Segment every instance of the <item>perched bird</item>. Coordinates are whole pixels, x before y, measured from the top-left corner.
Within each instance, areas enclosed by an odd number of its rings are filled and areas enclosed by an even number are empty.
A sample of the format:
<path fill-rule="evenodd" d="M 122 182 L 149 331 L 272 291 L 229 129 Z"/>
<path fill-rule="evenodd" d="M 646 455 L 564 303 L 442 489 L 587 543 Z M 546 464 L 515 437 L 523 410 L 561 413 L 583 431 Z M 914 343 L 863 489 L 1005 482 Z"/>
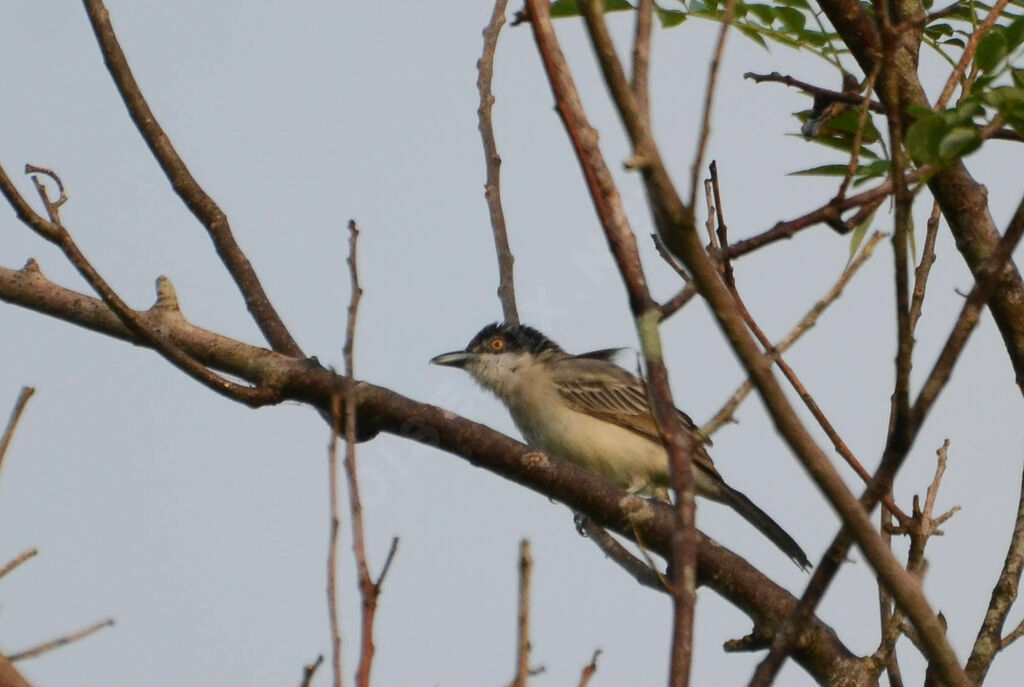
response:
<path fill-rule="evenodd" d="M 529 445 L 597 472 L 630 492 L 646 494 L 665 493 L 669 483 L 668 458 L 651 411 L 646 387 L 642 380 L 610 361 L 619 349 L 606 349 L 572 356 L 538 331 L 525 325 L 494 324 L 484 327 L 470 342 L 465 350 L 438 355 L 430 363 L 464 369 L 484 388 L 494 393 L 505 405 Z M 758 529 L 804 570 L 812 566 L 800 546 L 773 520 L 745 496 L 725 483 L 702 445 L 694 454 L 692 462 L 697 494 L 729 506 Z M 686 414 L 676 410 L 684 428 L 693 431 L 697 428 Z"/>

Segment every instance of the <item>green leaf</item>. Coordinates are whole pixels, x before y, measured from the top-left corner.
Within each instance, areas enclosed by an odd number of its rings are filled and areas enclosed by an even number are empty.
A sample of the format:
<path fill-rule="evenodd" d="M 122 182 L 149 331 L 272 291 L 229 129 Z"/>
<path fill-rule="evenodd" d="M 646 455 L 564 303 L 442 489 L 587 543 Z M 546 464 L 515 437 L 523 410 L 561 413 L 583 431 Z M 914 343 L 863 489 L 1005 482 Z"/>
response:
<path fill-rule="evenodd" d="M 802 31 L 806 24 L 806 16 L 798 10 L 788 7 L 777 7 L 775 10 L 776 15 L 780 22 L 792 33 L 798 33 Z"/>
<path fill-rule="evenodd" d="M 660 24 L 662 28 L 671 28 L 680 24 L 686 20 L 687 16 L 684 12 L 676 10 L 667 10 L 656 6 L 656 10 Z"/>
<path fill-rule="evenodd" d="M 847 266 L 853 260 L 874 218 L 875 212 L 871 212 L 868 217 L 855 228 L 851 235 L 850 251 Z"/>
<path fill-rule="evenodd" d="M 771 26 L 775 18 L 775 8 L 762 4 L 748 4 L 747 7 L 750 13 L 754 15 L 758 20 L 766 26 Z"/>
<path fill-rule="evenodd" d="M 757 43 L 766 50 L 768 50 L 768 45 L 762 36 L 755 30 L 749 26 L 737 25 L 736 27 L 741 33 Z"/>
<path fill-rule="evenodd" d="M 787 176 L 825 176 L 842 177 L 848 172 L 848 164 L 827 164 L 788 173 Z"/>
<path fill-rule="evenodd" d="M 952 160 L 960 158 L 972 152 L 981 146 L 982 141 L 980 132 L 976 127 L 958 126 L 951 129 L 942 136 L 939 142 L 938 149 L 939 157 L 944 160 Z"/>
<path fill-rule="evenodd" d="M 904 143 L 907 150 L 916 163 L 925 164 L 934 162 L 939 159 L 939 145 L 942 138 L 948 131 L 947 125 L 940 115 L 929 112 L 929 115 L 921 116 L 908 128 Z"/>
<path fill-rule="evenodd" d="M 1009 25 L 1005 27 L 1005 36 L 1007 40 L 1009 51 L 1013 51 L 1024 42 L 1024 17 L 1018 18 Z"/>
<path fill-rule="evenodd" d="M 1006 36 L 1001 27 L 995 27 L 982 37 L 978 43 L 975 55 L 975 64 L 984 72 L 992 71 L 1007 55 L 1009 48 Z"/>
<path fill-rule="evenodd" d="M 1015 86 L 1019 87 L 1024 88 L 1024 69 L 1015 68 L 1010 70 L 1011 78 Z"/>
<path fill-rule="evenodd" d="M 550 14 L 552 18 L 560 18 L 580 15 L 577 0 L 555 0 L 550 7 Z M 635 9 L 630 3 L 625 0 L 603 0 L 604 12 L 631 10 Z"/>
<path fill-rule="evenodd" d="M 959 38 L 954 38 L 952 39 L 948 39 L 941 42 L 942 45 L 951 45 L 963 48 L 966 46 L 965 41 Z"/>

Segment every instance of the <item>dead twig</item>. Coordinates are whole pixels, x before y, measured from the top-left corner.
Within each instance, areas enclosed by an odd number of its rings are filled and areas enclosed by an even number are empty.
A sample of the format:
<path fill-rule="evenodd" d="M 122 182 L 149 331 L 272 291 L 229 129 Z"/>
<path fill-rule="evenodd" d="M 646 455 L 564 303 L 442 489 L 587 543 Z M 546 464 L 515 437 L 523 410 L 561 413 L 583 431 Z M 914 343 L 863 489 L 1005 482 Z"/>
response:
<path fill-rule="evenodd" d="M 511 687 L 526 687 L 527 681 L 532 672 L 529 666 L 529 656 L 531 648 L 529 631 L 530 589 L 532 567 L 533 563 L 529 539 L 524 539 L 520 542 L 519 565 L 519 594 L 517 624 L 517 651 L 516 674 Z"/>
<path fill-rule="evenodd" d="M 320 654 L 312 663 L 308 664 L 303 667 L 303 676 L 299 687 L 308 687 L 311 685 L 312 679 L 315 673 L 324 660 L 323 654 Z"/>
<path fill-rule="evenodd" d="M 14 662 L 37 657 L 42 654 L 82 639 L 98 631 L 115 624 L 114 619 L 108 618 L 71 634 L 60 637 L 23 651 L 6 655 L 9 661 Z"/>
<path fill-rule="evenodd" d="M 0 437 L 0 467 L 2 467 L 3 460 L 7 450 L 22 414 L 28 402 L 35 391 L 34 387 L 23 386 L 20 391 L 10 415 L 8 422 L 3 433 Z"/>
<path fill-rule="evenodd" d="M 603 650 L 599 649 L 596 649 L 589 664 L 586 665 L 582 671 L 578 687 L 586 687 L 597 670 L 597 660 Z"/>
<path fill-rule="evenodd" d="M 486 167 L 485 196 L 489 211 L 499 270 L 499 283 L 497 291 L 502 308 L 505 322 L 518 325 L 519 320 L 514 287 L 514 257 L 510 248 L 500 192 L 500 174 L 501 158 L 497 151 L 492 122 L 492 110 L 495 100 L 491 90 L 495 52 L 500 31 L 504 23 L 507 0 L 497 0 L 489 22 L 483 33 L 484 43 L 482 55 L 477 64 L 478 74 L 477 83 L 480 99 L 478 110 L 478 127 L 482 138 Z"/>
<path fill-rule="evenodd" d="M 992 28 L 1008 3 L 1008 0 L 997 0 L 985 19 L 977 27 L 969 38 L 959 61 L 947 81 L 934 107 L 934 111 L 940 111 L 946 108 L 958 81 L 962 79 L 967 66 L 973 58 L 980 38 Z"/>
<path fill-rule="evenodd" d="M 597 525 L 589 518 L 580 514 L 576 515 L 577 528 L 597 545 L 599 549 L 642 585 L 665 594 L 671 594 L 671 590 L 668 580 L 653 566 L 649 560 L 646 562 L 635 556 L 623 545 L 603 528 Z"/>
<path fill-rule="evenodd" d="M 6 564 L 0 569 L 0 579 L 1 579 L 25 562 L 38 554 L 38 550 L 34 547 L 30 547 L 18 555 Z"/>

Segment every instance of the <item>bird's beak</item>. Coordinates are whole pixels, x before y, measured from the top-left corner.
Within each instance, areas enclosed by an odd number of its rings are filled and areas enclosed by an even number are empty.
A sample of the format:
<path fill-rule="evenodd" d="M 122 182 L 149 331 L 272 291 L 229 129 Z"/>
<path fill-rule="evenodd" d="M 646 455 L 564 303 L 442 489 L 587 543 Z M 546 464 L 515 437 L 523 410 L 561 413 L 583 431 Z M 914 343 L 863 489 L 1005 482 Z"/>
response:
<path fill-rule="evenodd" d="M 438 355 L 430 360 L 431 364 L 463 368 L 469 363 L 477 359 L 478 354 L 464 351 L 457 351 Z"/>

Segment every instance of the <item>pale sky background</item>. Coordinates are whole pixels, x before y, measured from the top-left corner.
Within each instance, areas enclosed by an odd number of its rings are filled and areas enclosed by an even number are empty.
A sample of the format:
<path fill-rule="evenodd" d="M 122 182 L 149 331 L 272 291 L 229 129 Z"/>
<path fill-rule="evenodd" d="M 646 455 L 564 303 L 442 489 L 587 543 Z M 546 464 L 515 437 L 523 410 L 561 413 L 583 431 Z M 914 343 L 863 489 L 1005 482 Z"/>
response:
<path fill-rule="evenodd" d="M 481 326 L 500 317 L 476 115 L 475 67 L 490 3 L 122 2 L 109 3 L 115 28 L 151 106 L 199 181 L 218 200 L 287 324 L 307 352 L 340 366 L 348 289 L 345 222 L 359 221 L 363 301 L 357 341 L 357 376 L 517 435 L 505 411 L 459 371 L 427 366 L 431 356 L 462 347 Z M 324 586 L 327 536 L 326 427 L 314 411 L 294 404 L 254 411 L 230 403 L 185 378 L 155 354 L 19 308 L 0 304 L 0 413 L 5 415 L 23 383 L 37 388 L 0 474 L 0 561 L 36 545 L 41 555 L 0 582 L 0 648 L 11 653 L 113 615 L 116 627 L 18 666 L 37 685 L 292 685 L 329 642 Z M 403 538 L 378 611 L 375 685 L 506 685 L 514 672 L 517 542 L 528 536 L 534 545 L 533 662 L 547 669 L 531 685 L 572 685 L 596 648 L 604 650 L 592 686 L 663 684 L 667 670 L 669 599 L 639 586 L 576 534 L 567 508 L 437 450 L 385 435 L 359 448 L 371 560 L 377 570 L 393 534 Z M 0 29 L 0 161 L 28 195 L 25 162 L 56 168 L 71 194 L 63 215 L 79 244 L 132 306 L 146 309 L 158 274 L 174 280 L 185 315 L 196 324 L 254 344 L 263 343 L 205 233 L 171 191 L 127 116 L 107 74 L 80 3 L 5 2 Z M 503 164 L 503 192 L 523 318 L 572 351 L 636 344 L 627 304 L 542 72 L 528 27 L 506 28 L 497 53 L 495 125 Z M 953 441 L 938 508 L 965 507 L 930 545 L 926 592 L 949 621 L 951 641 L 965 660 L 1002 562 L 1018 494 L 1022 461 L 1021 400 L 996 330 L 987 314 L 896 484 L 904 509 L 930 478 L 941 439 Z M 786 173 L 840 157 L 796 137 L 794 113 L 810 103 L 792 89 L 743 81 L 743 71 L 778 71 L 837 87 L 823 62 L 779 48 L 765 51 L 734 33 L 725 54 L 710 153 L 719 163 L 728 223 L 737 240 L 812 209 L 834 195 L 835 181 L 786 177 Z M 838 302 L 788 358 L 855 453 L 872 469 L 884 443 L 894 355 L 891 249 L 887 241 Z M 839 522 L 769 424 L 760 403 L 751 399 L 716 437 L 713 455 L 723 475 L 781 523 L 817 562 Z M 822 225 L 736 263 L 737 282 L 764 328 L 777 339 L 829 288 L 847 261 L 850 242 Z M 695 20 L 656 34 L 653 76 L 656 135 L 679 184 L 686 185 L 715 25 Z M 702 304 L 694 303 L 663 327 L 676 400 L 699 423 L 709 418 L 744 377 Z M 645 238 L 652 228 L 637 179 L 619 169 L 629 152 L 578 21 L 556 24 L 609 163 L 617 172 L 655 294 L 668 298 L 679 285 Z M 762 654 L 725 655 L 721 643 L 751 630 L 745 616 L 705 589 L 699 593 L 694 685 L 743 685 Z M 926 375 L 972 281 L 944 228 L 916 349 L 915 381 Z M 856 551 L 819 611 L 854 652 L 871 652 L 877 643 L 876 586 Z M 700 504 L 699 526 L 798 595 L 809 579 L 751 527 L 722 507 Z M 1019 146 L 993 141 L 967 163 L 989 190 L 993 216 L 1003 228 L 1021 195 Z M 59 284 L 86 289 L 59 253 L 29 232 L 9 210 L 0 210 L 0 265 L 19 268 L 30 256 Z M 358 606 L 345 517 L 340 594 L 347 678 L 356 666 Z M 1019 677 L 1024 644 L 996 659 L 989 685 Z M 789 664 L 778 684 L 810 685 L 805 672 Z M 908 685 L 921 680 L 922 662 L 904 659 Z M 612 20 L 620 39 L 631 33 L 631 15 Z M 929 57 L 932 92 L 946 73 Z M 917 207 L 920 237 L 928 206 Z"/>

